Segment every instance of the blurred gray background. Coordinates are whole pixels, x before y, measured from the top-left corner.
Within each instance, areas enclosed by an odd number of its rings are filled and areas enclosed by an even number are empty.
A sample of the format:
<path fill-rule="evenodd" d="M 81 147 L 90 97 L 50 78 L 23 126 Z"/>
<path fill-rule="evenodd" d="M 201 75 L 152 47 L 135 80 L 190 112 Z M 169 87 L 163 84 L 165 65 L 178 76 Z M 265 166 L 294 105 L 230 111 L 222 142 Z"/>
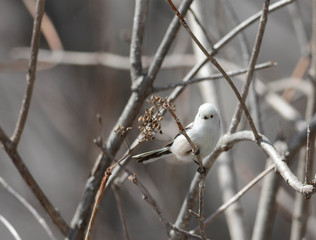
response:
<path fill-rule="evenodd" d="M 39 70 L 36 79 L 31 107 L 25 129 L 18 149 L 24 161 L 41 187 L 66 220 L 70 222 L 81 197 L 83 187 L 99 151 L 92 141 L 98 136 L 107 138 L 130 95 L 130 71 L 98 65 L 84 66 L 68 64 L 60 64 L 52 68 Z M 55 0 L 47 0 L 45 8 L 58 33 L 65 51 L 106 52 L 128 57 L 130 36 L 134 11 L 134 1 L 112 0 L 101 1 Z M 14 0 L 0 0 L 0 125 L 10 136 L 14 129 L 25 88 L 26 67 L 18 68 L 9 65 L 14 61 L 21 47 L 29 47 L 33 21 L 22 1 Z M 258 62 L 271 61 L 277 62 L 279 66 L 258 72 L 256 76 L 266 82 L 290 76 L 301 55 L 301 47 L 294 31 L 288 6 L 270 15 Z M 148 188 L 161 206 L 170 222 L 174 222 L 196 168 L 194 164 L 182 166 L 163 161 L 144 166 L 131 163 L 130 167 Z M 132 239 L 167 239 L 166 233 L 155 212 L 144 202 L 138 189 L 128 181 L 123 186 L 121 191 L 130 232 Z M 0 186 L 0 212 L 15 228 L 23 239 L 48 239 L 47 235 L 27 210 Z M 154 54 L 174 14 L 166 1 L 154 0 L 149 3 L 150 8 L 146 27 L 143 54 L 150 57 Z M 242 187 L 264 168 L 266 155 L 250 143 L 240 143 L 233 150 L 238 180 L 238 189 Z M 104 196 L 93 232 L 93 239 L 123 239 L 122 229 L 116 203 L 111 191 Z M 22 179 L 4 150 L 0 150 L 0 175 L 18 192 L 41 213 L 51 227 L 57 239 L 64 239 Z M 177 113 L 184 125 L 192 121 L 198 107 L 203 101 L 196 86 L 191 86 L 185 90 L 176 102 Z M 228 21 L 219 1 L 209 0 L 208 16 L 210 23 L 207 28 L 217 41 L 235 25 Z M 292 127 L 277 116 L 263 101 L 261 107 L 265 135 L 272 141 L 274 140 L 281 129 L 287 138 L 293 134 Z M 207 178 L 205 214 L 210 215 L 221 203 L 221 190 L 217 183 L 216 164 Z M 259 188 L 254 188 L 242 198 L 241 203 L 245 210 L 246 222 L 251 235 L 259 194 Z M 149 150 L 163 145 L 170 140 L 177 131 L 176 125 L 167 115 L 163 124 L 163 133 L 155 142 L 143 144 L 137 151 Z M 262 1 L 231 1 L 241 22 L 262 8 Z M 190 68 L 181 67 L 161 70 L 155 82 L 155 86 L 162 86 L 173 81 L 180 81 Z M 287 215 L 277 212 L 277 218 L 273 233 L 272 239 L 288 239 L 290 231 L 290 220 Z M 230 120 L 237 101 L 230 89 L 224 81 L 220 81 L 225 117 Z M 241 54 L 237 40 L 233 40 L 217 56 L 242 67 Z M 223 215 L 206 229 L 211 239 L 230 239 Z M 173 53 L 192 54 L 192 44 L 187 34 L 181 27 L 172 49 Z M 312 1 L 302 0 L 297 2 L 303 17 L 303 22 L 309 39 L 311 33 Z M 245 30 L 246 35 L 251 47 L 254 41 L 257 28 L 257 23 Z M 13 239 L 4 226 L 0 223 L 0 239 L 8 240 Z M 303 113 L 305 104 L 304 98 L 297 96 L 293 104 Z M 138 133 L 136 124 L 127 139 L 131 142 Z M 97 123 L 96 114 L 101 114 L 103 123 L 102 127 Z M 40 48 L 50 49 L 43 37 Z M 122 145 L 119 157 L 126 151 L 126 146 Z M 295 193 L 286 186 L 285 190 L 291 195 Z M 226 64 L 226 69 L 232 69 L 233 65 Z M 166 97 L 170 91 L 160 93 Z M 198 224 L 193 220 L 192 226 Z"/>

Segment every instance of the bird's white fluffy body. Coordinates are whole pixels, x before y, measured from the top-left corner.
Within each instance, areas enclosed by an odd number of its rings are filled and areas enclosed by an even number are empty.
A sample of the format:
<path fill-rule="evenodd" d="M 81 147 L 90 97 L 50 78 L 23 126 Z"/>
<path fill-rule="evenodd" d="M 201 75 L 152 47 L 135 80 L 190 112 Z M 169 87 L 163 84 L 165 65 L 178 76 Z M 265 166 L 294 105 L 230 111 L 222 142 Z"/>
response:
<path fill-rule="evenodd" d="M 221 135 L 221 131 L 220 120 L 218 112 L 214 106 L 208 103 L 206 103 L 200 106 L 197 114 L 193 123 L 187 126 L 186 132 L 192 141 L 196 144 L 200 151 L 200 155 L 201 159 L 203 159 L 212 152 L 218 141 Z M 186 138 L 180 133 L 174 140 L 171 146 L 170 145 L 170 150 L 179 160 L 187 162 L 196 161 L 196 157 L 192 153 L 192 148 Z"/>
<path fill-rule="evenodd" d="M 194 121 L 185 128 L 187 134 L 193 142 L 199 149 L 200 158 L 203 159 L 212 152 L 218 141 L 221 135 L 220 118 L 217 109 L 213 105 L 209 103 L 205 103 L 200 106 L 197 114 Z M 168 144 L 163 148 L 147 152 L 133 156 L 138 162 L 148 163 L 154 161 L 171 153 L 175 155 L 177 159 L 183 162 L 190 162 L 198 160 L 192 153 L 192 148 L 188 141 L 182 134 L 178 134 L 171 143 Z"/>

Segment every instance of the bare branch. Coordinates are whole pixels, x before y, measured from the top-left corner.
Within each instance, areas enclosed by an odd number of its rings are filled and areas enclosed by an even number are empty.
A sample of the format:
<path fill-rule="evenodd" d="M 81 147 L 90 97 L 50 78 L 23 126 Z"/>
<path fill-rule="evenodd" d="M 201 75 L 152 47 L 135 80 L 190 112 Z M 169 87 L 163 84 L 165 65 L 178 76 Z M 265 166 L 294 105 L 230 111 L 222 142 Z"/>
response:
<path fill-rule="evenodd" d="M 156 75 L 160 69 L 161 64 L 169 49 L 180 26 L 180 25 L 175 17 L 169 26 L 169 27 L 156 53 L 154 61 L 150 67 L 146 76 L 143 76 L 143 80 L 140 81 L 137 87 L 137 90 L 133 91 L 124 109 L 115 126 L 131 126 L 151 89 L 152 84 L 155 79 Z M 87 181 L 87 182 L 82 199 L 77 208 L 71 224 L 72 230 L 67 239 L 76 239 L 80 236 L 82 236 L 87 224 L 87 220 L 89 219 L 94 199 L 103 176 L 104 171 L 111 165 L 111 158 L 102 152 L 101 152 L 98 157 L 93 168 L 92 176 Z M 122 138 L 116 135 L 113 128 L 105 146 L 107 154 L 114 156 L 118 150 L 123 140 Z M 187 11 L 192 0 L 187 0 L 182 3 L 181 7 L 184 12 Z"/>
<path fill-rule="evenodd" d="M 272 145 L 264 136 L 259 143 L 259 147 L 263 149 L 269 156 L 273 161 L 277 169 L 281 174 L 285 181 L 295 190 L 303 194 L 312 194 L 315 188 L 311 185 L 305 185 L 302 183 L 295 177 L 286 164 L 285 159 L 279 155 L 275 148 Z M 217 146 L 208 158 L 204 160 L 203 164 L 206 168 L 206 174 L 218 157 L 223 151 L 227 151 L 231 148 L 238 142 L 243 141 L 247 141 L 256 142 L 253 134 L 249 131 L 244 131 L 231 134 L 225 135 L 219 140 L 219 144 Z M 188 227 L 189 222 L 190 218 L 190 214 L 187 213 L 188 209 L 193 209 L 197 198 L 198 192 L 198 184 L 200 181 L 200 174 L 196 173 L 193 178 L 190 185 L 188 192 L 180 210 L 177 220 L 175 225 L 180 228 L 185 229 Z M 304 129 L 301 131 L 292 138 L 288 145 L 289 153 L 286 157 L 288 161 L 292 159 L 300 148 L 306 141 L 306 129 Z M 312 136 L 316 136 L 316 115 L 315 115 L 310 123 L 311 133 Z M 173 237 L 176 239 L 176 236 Z"/>
<path fill-rule="evenodd" d="M 231 31 L 227 34 L 220 40 L 215 44 L 214 45 L 214 50 L 217 51 L 224 46 L 235 37 L 235 36 L 260 18 L 262 14 L 262 11 L 259 11 L 259 12 L 255 14 L 248 18 L 237 26 Z M 279 9 L 295 1 L 296 0 L 281 0 L 269 6 L 269 13 Z"/>
<path fill-rule="evenodd" d="M 53 23 L 46 13 L 44 11 L 41 27 L 43 35 L 45 38 L 49 46 L 52 50 L 59 50 L 63 49 L 62 42 Z M 27 9 L 34 19 L 35 19 L 36 15 L 35 5 L 35 1 L 31 0 L 22 0 Z"/>
<path fill-rule="evenodd" d="M 156 52 L 154 59 L 148 70 L 148 76 L 153 79 L 155 78 L 157 74 L 161 67 L 161 65 L 171 45 L 180 26 L 180 24 L 176 16 L 175 16 L 170 24 L 164 37 L 162 40 L 160 45 Z M 184 0 L 181 4 L 179 8 L 179 11 L 185 16 L 193 0 Z"/>
<path fill-rule="evenodd" d="M 155 92 L 167 90 L 172 89 L 179 86 L 186 86 L 188 85 L 197 83 L 208 80 L 213 80 L 222 79 L 224 75 L 220 74 L 213 74 L 213 75 L 206 77 L 200 77 L 192 78 L 187 81 L 182 81 L 176 82 L 169 84 L 167 86 L 157 87 L 156 87 L 152 90 Z M 275 66 L 278 65 L 274 62 L 269 61 L 271 62 L 267 62 L 259 64 L 258 63 L 255 67 L 255 70 L 260 70 Z M 241 75 L 247 72 L 248 69 L 241 69 L 239 70 L 227 72 L 227 75 L 230 77 Z"/>
<path fill-rule="evenodd" d="M 0 216 L 0 222 L 4 223 L 3 224 L 9 231 L 14 238 L 16 240 L 22 240 L 22 239 L 19 235 L 18 233 L 9 221 L 1 215 Z"/>
<path fill-rule="evenodd" d="M 247 72 L 246 82 L 244 86 L 243 87 L 241 97 L 242 95 L 243 103 L 246 99 L 248 94 L 248 90 L 250 85 L 253 78 L 255 64 L 256 64 L 259 54 L 263 37 L 265 31 L 265 27 L 267 22 L 268 16 L 268 10 L 270 2 L 270 0 L 266 0 L 263 7 L 262 14 L 260 20 L 260 24 L 258 30 L 258 31 L 250 60 L 249 67 L 249 68 Z M 243 108 L 240 101 L 240 103 L 238 103 L 233 117 L 232 118 L 231 124 L 229 130 L 230 133 L 236 132 L 239 123 L 241 118 Z"/>
<path fill-rule="evenodd" d="M 221 73 L 229 84 L 235 94 L 243 109 L 247 118 L 251 128 L 254 133 L 255 136 L 258 141 L 260 137 L 255 127 L 250 114 L 243 100 L 234 84 L 230 78 L 224 70 L 216 60 L 212 57 L 195 36 L 186 23 L 186 22 L 183 17 L 177 9 L 172 2 L 172 0 L 168 0 L 169 3 L 173 10 L 174 10 L 180 21 L 183 25 L 191 37 L 211 62 Z"/>
<path fill-rule="evenodd" d="M 100 205 L 105 187 L 107 180 L 108 182 L 109 177 L 111 174 L 111 169 L 109 168 L 106 169 L 108 170 L 104 172 L 104 176 L 100 185 L 99 188 L 96 198 L 95 203 L 93 207 L 93 209 L 89 222 L 86 233 L 84 240 L 90 240 L 91 234 L 95 219 L 97 213 Z"/>
<path fill-rule="evenodd" d="M 186 236 L 196 239 L 201 239 L 201 237 L 197 235 L 193 234 L 190 233 L 184 230 L 178 228 L 167 221 L 161 209 L 158 205 L 157 203 L 146 188 L 144 186 L 137 178 L 136 175 L 130 175 L 129 179 L 138 187 L 143 195 L 143 199 L 154 209 L 159 217 L 161 222 L 166 226 L 168 231 L 167 232 L 172 229 L 174 231 L 185 235 Z"/>
<path fill-rule="evenodd" d="M 130 59 L 129 57 L 107 52 L 90 52 L 68 51 L 65 50 L 55 51 L 40 49 L 38 59 L 38 70 L 46 70 L 58 64 L 75 65 L 81 66 L 100 65 L 102 66 L 120 70 L 126 70 L 130 71 L 131 67 Z M 197 62 L 193 55 L 189 54 L 178 54 L 174 53 L 169 55 L 166 55 L 161 67 L 163 69 L 168 69 L 192 67 Z M 7 63 L 3 62 L 0 62 L 0 70 L 22 70 L 27 68 L 26 64 L 23 60 L 29 56 L 29 48 L 22 47 L 18 47 L 10 50 L 10 55 L 15 61 Z M 141 59 L 142 65 L 145 70 L 153 62 L 154 56 L 142 56 Z"/>
<path fill-rule="evenodd" d="M 5 133 L 0 126 L 0 140 L 5 150 L 9 156 L 19 172 L 21 176 L 44 208 L 52 220 L 59 229 L 66 236 L 70 228 L 66 222 L 62 217 L 56 208 L 52 204 L 42 190 L 30 172 L 17 151 L 12 142 Z"/>
<path fill-rule="evenodd" d="M 205 184 L 205 179 L 206 175 L 204 172 L 202 175 L 201 173 L 201 178 L 199 184 L 199 208 L 198 217 L 200 228 L 201 235 L 203 240 L 206 239 L 205 227 L 204 220 L 204 202 Z"/>
<path fill-rule="evenodd" d="M 135 3 L 135 9 L 133 26 L 132 33 L 130 52 L 131 72 L 131 74 L 132 82 L 136 81 L 139 76 L 141 76 L 143 71 L 142 66 L 141 58 L 142 54 L 142 49 L 144 30 L 147 17 L 148 9 L 148 0 L 137 0 Z"/>
<path fill-rule="evenodd" d="M 14 132 L 11 138 L 14 148 L 16 148 L 20 140 L 26 121 L 29 110 L 30 105 L 33 91 L 33 88 L 36 76 L 36 69 L 38 52 L 40 41 L 41 31 L 40 31 L 42 19 L 44 12 L 45 0 L 37 0 L 36 7 L 36 16 L 34 20 L 31 44 L 31 54 L 29 62 L 29 67 L 28 72 L 26 76 L 26 88 L 18 119 Z"/>
<path fill-rule="evenodd" d="M 52 232 L 50 228 L 47 224 L 45 220 L 30 203 L 17 192 L 1 177 L 0 178 L 0 183 L 4 188 L 6 190 L 20 202 L 26 209 L 30 211 L 30 212 L 38 222 L 41 225 L 48 235 L 52 240 L 56 240 L 56 239 Z"/>
<path fill-rule="evenodd" d="M 112 187 L 117 204 L 121 221 L 122 223 L 123 232 L 124 236 L 125 239 L 128 240 L 130 239 L 130 235 L 128 229 L 128 228 L 125 211 L 124 210 L 122 200 L 120 194 L 120 187 L 115 184 L 113 184 Z"/>
<path fill-rule="evenodd" d="M 276 204 L 276 198 L 279 187 L 282 179 L 279 174 L 271 173 L 265 178 L 263 182 L 257 209 L 256 217 L 252 235 L 252 240 L 261 240 L 270 238 L 274 224 Z M 284 155 L 288 151 L 287 144 L 281 141 L 277 141 L 275 145 L 278 151 Z M 266 168 L 271 167 L 271 159 L 266 160 Z"/>
<path fill-rule="evenodd" d="M 256 177 L 252 180 L 244 187 L 234 195 L 231 199 L 227 201 L 223 204 L 210 216 L 205 219 L 205 225 L 209 225 L 229 207 L 236 202 L 246 193 L 256 184 L 270 172 L 274 169 L 274 165 L 271 165 L 267 168 Z M 193 232 L 197 233 L 199 230 L 199 228 L 197 227 L 192 230 L 189 232 Z"/>

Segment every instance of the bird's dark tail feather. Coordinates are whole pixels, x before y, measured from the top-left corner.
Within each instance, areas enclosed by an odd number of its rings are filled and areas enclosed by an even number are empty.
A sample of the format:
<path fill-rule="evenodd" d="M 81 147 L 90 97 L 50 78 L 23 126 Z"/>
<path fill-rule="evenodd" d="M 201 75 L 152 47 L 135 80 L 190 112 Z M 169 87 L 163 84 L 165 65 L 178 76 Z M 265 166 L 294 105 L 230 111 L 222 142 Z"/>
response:
<path fill-rule="evenodd" d="M 152 162 L 163 156 L 170 154 L 172 152 L 169 149 L 169 147 L 165 147 L 160 149 L 147 152 L 132 156 L 132 158 L 137 160 L 137 162 L 142 163 L 147 163 Z"/>

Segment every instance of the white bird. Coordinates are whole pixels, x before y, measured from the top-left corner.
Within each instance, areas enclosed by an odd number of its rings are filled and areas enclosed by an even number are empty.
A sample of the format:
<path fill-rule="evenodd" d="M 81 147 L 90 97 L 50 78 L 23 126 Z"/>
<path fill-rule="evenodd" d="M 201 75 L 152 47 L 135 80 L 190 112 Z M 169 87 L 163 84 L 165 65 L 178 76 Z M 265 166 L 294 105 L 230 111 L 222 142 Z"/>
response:
<path fill-rule="evenodd" d="M 216 108 L 212 104 L 208 103 L 205 103 L 200 106 L 197 114 L 195 118 L 194 122 L 190 123 L 185 129 L 186 132 L 189 137 L 198 148 L 201 160 L 202 160 L 212 152 L 216 145 L 221 135 L 220 117 Z M 162 157 L 168 156 L 170 154 L 174 154 L 180 161 L 187 162 L 197 162 L 197 158 L 192 152 L 192 147 L 184 136 L 180 133 L 176 135 L 172 142 L 159 149 L 139 154 L 132 157 L 139 162 L 146 163 L 152 162 Z"/>

